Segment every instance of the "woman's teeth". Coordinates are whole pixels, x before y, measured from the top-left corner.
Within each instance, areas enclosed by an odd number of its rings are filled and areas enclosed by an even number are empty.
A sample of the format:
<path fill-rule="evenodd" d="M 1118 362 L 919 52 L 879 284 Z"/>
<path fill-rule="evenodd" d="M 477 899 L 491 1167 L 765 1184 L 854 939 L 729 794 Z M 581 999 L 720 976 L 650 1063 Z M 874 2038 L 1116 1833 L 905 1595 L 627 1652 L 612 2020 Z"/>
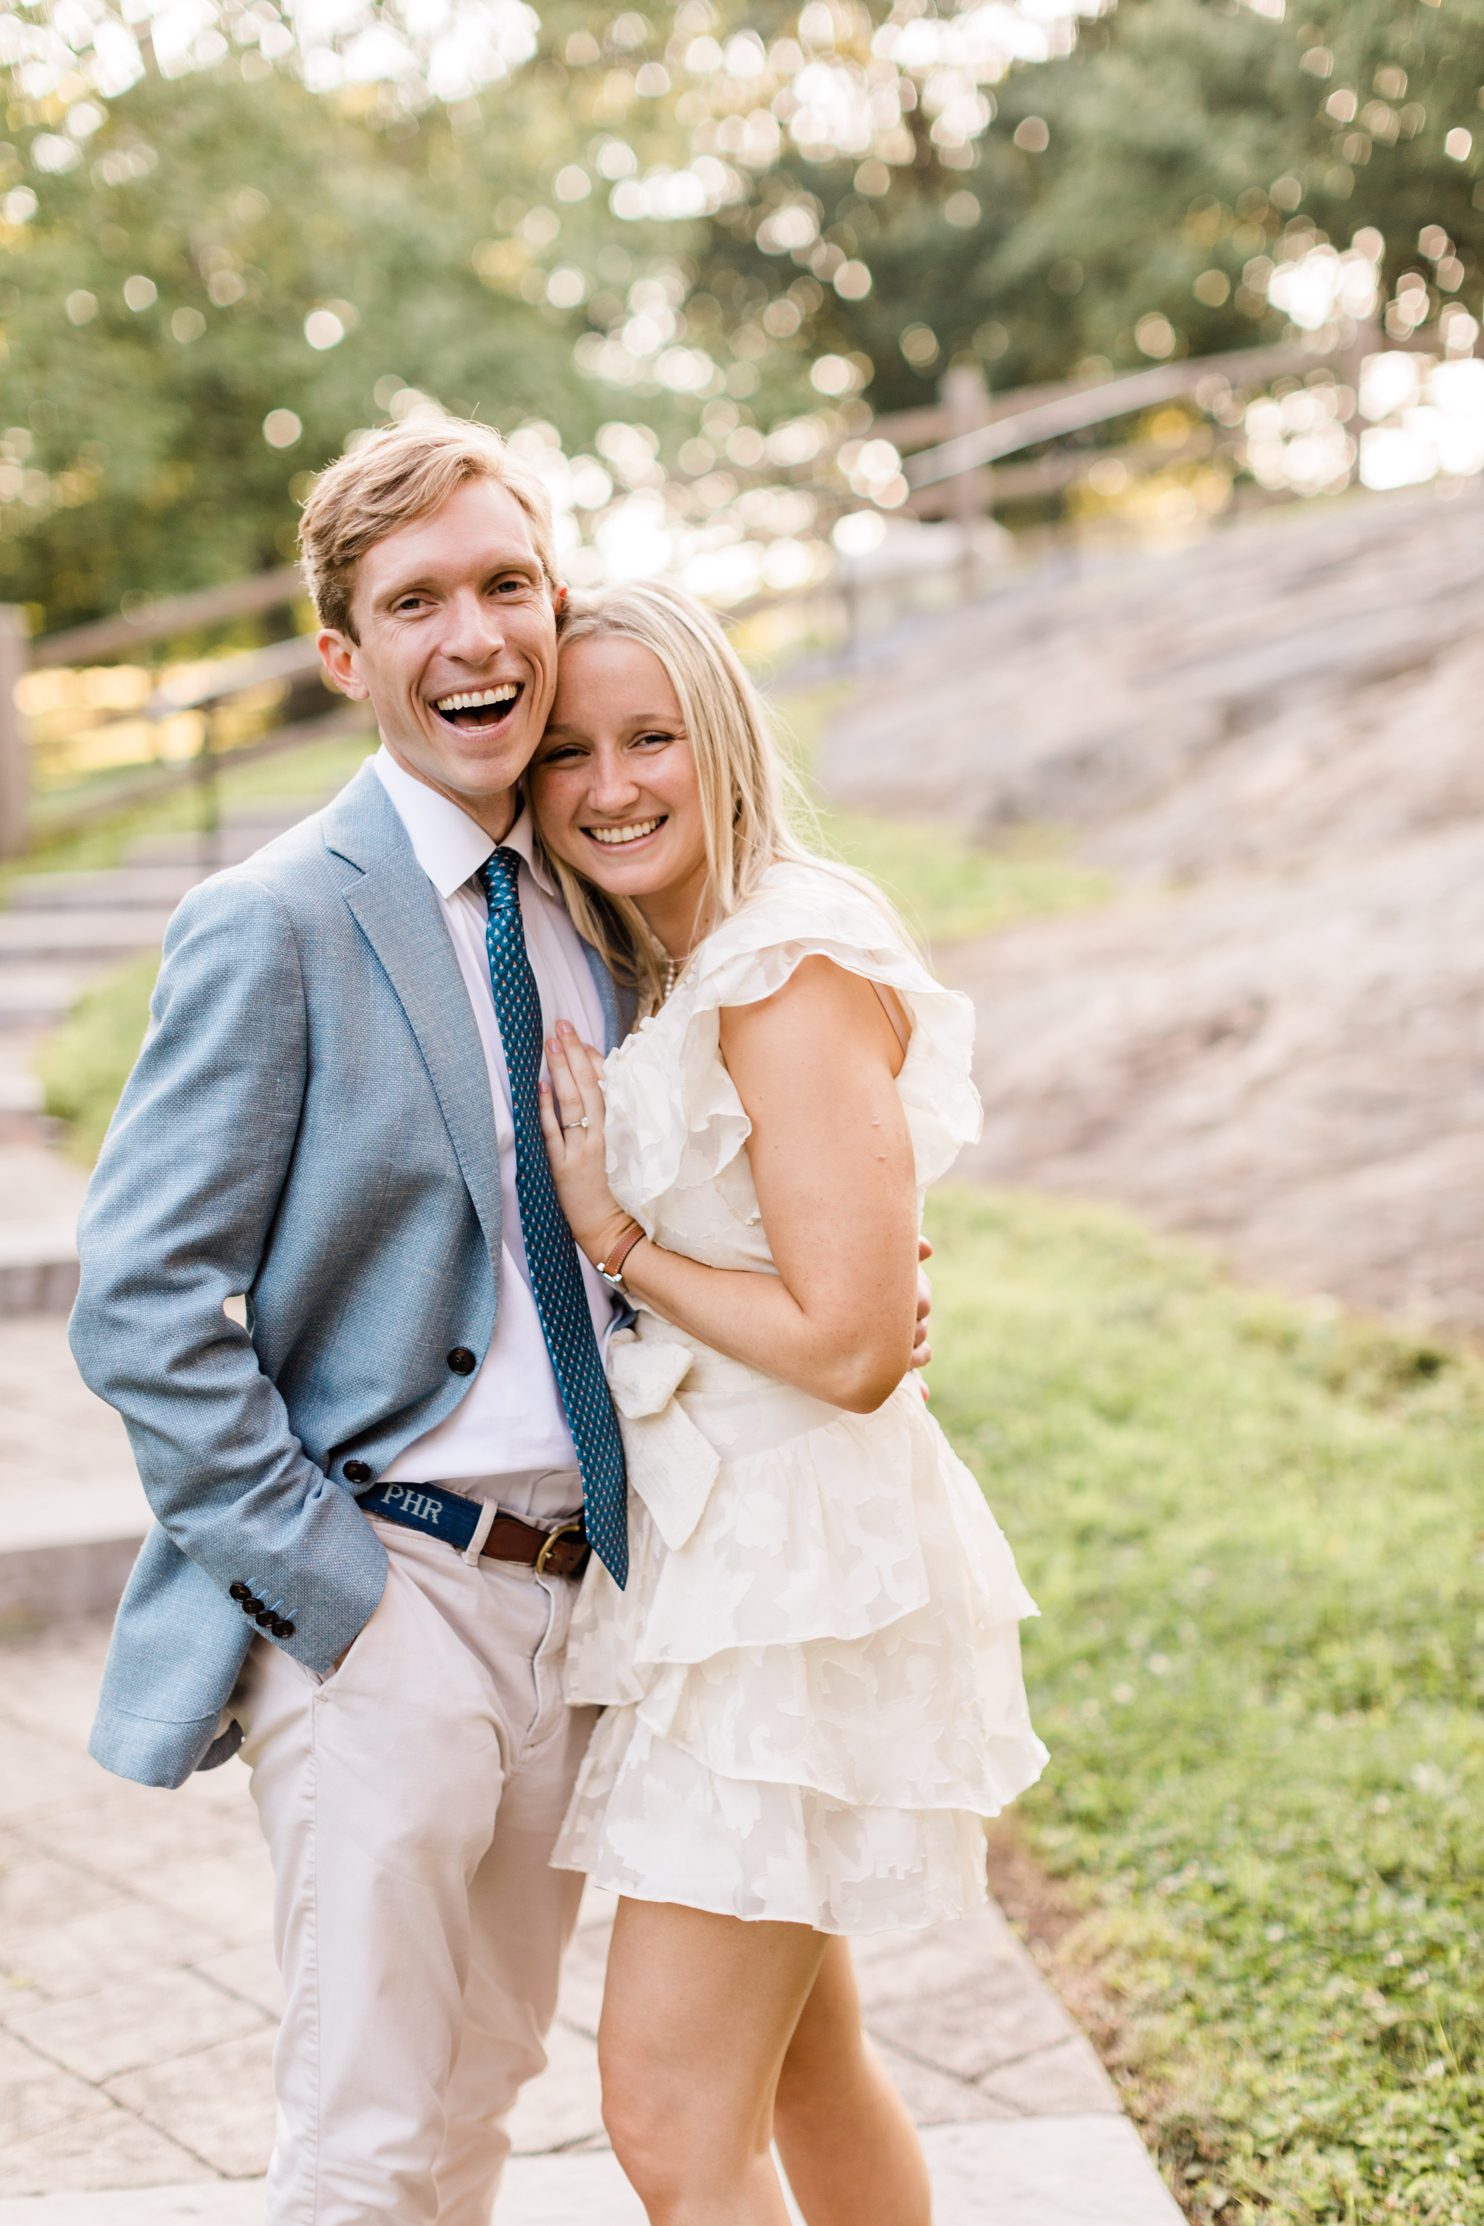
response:
<path fill-rule="evenodd" d="M 614 828 L 589 827 L 584 831 L 594 840 L 606 846 L 621 846 L 643 838 L 654 832 L 664 823 L 662 818 L 654 818 L 645 821 Z"/>

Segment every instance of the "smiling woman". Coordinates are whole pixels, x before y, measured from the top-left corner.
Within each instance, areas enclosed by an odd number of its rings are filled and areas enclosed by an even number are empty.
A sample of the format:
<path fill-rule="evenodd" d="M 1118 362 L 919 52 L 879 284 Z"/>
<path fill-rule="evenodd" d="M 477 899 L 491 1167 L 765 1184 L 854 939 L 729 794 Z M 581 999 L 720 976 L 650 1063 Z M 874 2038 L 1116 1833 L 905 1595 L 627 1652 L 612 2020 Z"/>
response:
<path fill-rule="evenodd" d="M 576 639 L 564 649 L 552 715 L 534 773 L 543 840 L 573 870 L 599 873 L 608 894 L 631 898 L 650 893 L 645 918 L 672 960 L 681 958 L 696 940 L 708 871 L 698 772 L 675 688 L 655 652 L 628 637 L 596 635 Z"/>

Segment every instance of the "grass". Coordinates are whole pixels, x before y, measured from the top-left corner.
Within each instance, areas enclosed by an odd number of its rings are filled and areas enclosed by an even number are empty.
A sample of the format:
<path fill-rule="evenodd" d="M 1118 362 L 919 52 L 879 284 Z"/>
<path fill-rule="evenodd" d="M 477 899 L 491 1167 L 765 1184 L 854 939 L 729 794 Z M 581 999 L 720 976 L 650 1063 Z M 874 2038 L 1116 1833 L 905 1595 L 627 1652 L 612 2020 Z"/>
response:
<path fill-rule="evenodd" d="M 1131 2098 L 1193 2219 L 1309 2226 L 1477 2226 L 1484 2217 L 1484 1776 L 1480 1470 L 1484 1455 L 1484 1368 L 1476 1358 L 1311 1306 L 1231 1289 L 1192 1254 L 1093 1210 L 959 1189 L 937 1198 L 935 1409 L 984 1483 L 1044 1612 L 1025 1639 L 1034 1714 L 1054 1756 L 1048 1777 L 1018 1812 L 1030 1847 L 1084 1910 L 1058 1954 L 1094 1968 L 1116 2007 Z"/>

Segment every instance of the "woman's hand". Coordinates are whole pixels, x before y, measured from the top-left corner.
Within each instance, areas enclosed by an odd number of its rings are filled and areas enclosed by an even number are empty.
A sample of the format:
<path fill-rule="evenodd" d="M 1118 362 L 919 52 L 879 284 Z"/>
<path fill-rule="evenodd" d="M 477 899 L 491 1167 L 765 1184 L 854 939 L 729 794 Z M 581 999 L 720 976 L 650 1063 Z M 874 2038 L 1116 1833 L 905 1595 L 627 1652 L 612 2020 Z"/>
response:
<path fill-rule="evenodd" d="M 606 1259 L 622 1235 L 633 1225 L 633 1219 L 613 1197 L 606 1174 L 605 1109 L 601 1085 L 599 1055 L 581 1040 L 568 1022 L 560 1021 L 556 1037 L 547 1040 L 546 1053 L 551 1082 L 540 1084 L 540 1112 L 544 1139 L 558 1198 L 577 1244 L 593 1263 Z"/>

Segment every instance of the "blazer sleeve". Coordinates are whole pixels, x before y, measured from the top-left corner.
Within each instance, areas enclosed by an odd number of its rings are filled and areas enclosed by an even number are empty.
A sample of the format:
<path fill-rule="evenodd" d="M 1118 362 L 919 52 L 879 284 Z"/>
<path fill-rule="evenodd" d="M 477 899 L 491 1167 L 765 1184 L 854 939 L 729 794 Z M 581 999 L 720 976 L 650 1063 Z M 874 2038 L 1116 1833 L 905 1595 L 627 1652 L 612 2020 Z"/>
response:
<path fill-rule="evenodd" d="M 253 1288 L 295 1146 L 308 1066 L 307 1010 L 294 925 L 272 891 L 239 874 L 204 884 L 185 899 L 169 927 L 146 1040 L 108 1132 L 79 1223 L 80 1287 L 70 1327 L 72 1349 L 85 1380 L 125 1421 L 144 1490 L 163 1530 L 226 1592 L 241 1584 L 291 1631 L 267 1633 L 313 1670 L 325 1672 L 368 1620 L 386 1583 L 385 1550 L 349 1495 L 310 1460 L 292 1431 L 283 1398 L 261 1370 L 250 1335 L 224 1312 L 225 1300 Z"/>

